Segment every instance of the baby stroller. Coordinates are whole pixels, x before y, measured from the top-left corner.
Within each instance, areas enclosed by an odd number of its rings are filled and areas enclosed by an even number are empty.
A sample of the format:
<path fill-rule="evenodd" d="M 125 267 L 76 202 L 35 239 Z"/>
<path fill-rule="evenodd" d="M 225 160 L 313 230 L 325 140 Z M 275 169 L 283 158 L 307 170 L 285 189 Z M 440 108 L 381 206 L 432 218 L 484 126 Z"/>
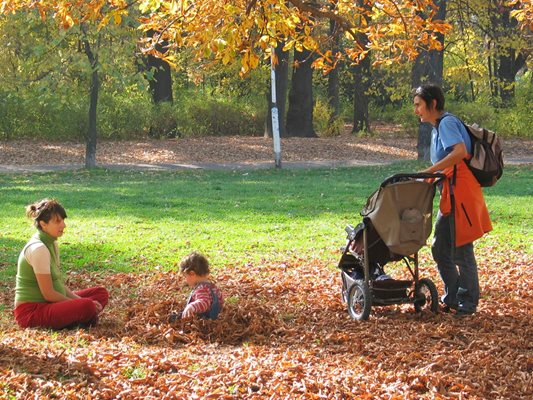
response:
<path fill-rule="evenodd" d="M 342 288 L 342 299 L 346 302 L 349 315 L 355 320 L 365 320 L 369 317 L 372 305 L 385 305 L 413 303 L 416 313 L 427 309 L 434 313 L 438 312 L 438 293 L 435 285 L 429 278 L 419 278 L 418 251 L 424 245 L 431 232 L 432 226 L 432 209 L 436 186 L 446 176 L 442 174 L 414 173 L 412 174 L 398 174 L 386 179 L 370 197 L 360 213 L 364 220 L 354 228 L 351 224 L 346 227 L 347 242 L 338 266 L 341 270 Z M 386 263 L 403 260 L 413 278 L 409 280 L 396 280 L 386 275 L 383 268 Z"/>

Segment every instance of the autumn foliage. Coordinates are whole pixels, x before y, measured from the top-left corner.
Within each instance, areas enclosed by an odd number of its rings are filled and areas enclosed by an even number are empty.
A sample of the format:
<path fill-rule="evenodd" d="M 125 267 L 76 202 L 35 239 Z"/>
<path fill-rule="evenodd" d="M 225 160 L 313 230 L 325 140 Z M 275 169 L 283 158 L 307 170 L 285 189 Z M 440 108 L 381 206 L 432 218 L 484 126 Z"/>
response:
<path fill-rule="evenodd" d="M 158 54 L 172 64 L 173 58 L 172 52 L 161 54 L 155 50 L 156 43 L 165 41 L 171 49 L 178 50 L 184 48 L 194 51 L 198 61 L 230 63 L 239 58 L 243 74 L 258 66 L 262 57 L 269 56 L 271 49 L 281 42 L 287 50 L 293 48 L 313 50 L 320 55 L 315 62 L 315 67 L 327 69 L 342 59 L 356 63 L 372 50 L 375 63 L 392 63 L 401 60 L 413 60 L 420 49 L 440 49 L 441 45 L 435 34 L 447 32 L 452 28 L 447 22 L 432 18 L 436 10 L 433 0 L 395 0 L 375 1 L 367 0 L 349 1 L 329 0 L 315 1 L 293 0 L 234 0 L 230 1 L 210 0 L 198 2 L 183 0 L 87 0 L 62 0 L 58 1 L 32 0 L 2 0 L 0 4 L 0 13 L 37 10 L 43 18 L 53 18 L 62 28 L 66 29 L 86 21 L 92 21 L 101 26 L 111 23 L 119 24 L 125 15 L 131 15 L 141 22 L 140 30 L 159 32 L 144 44 L 144 51 Z M 530 29 L 533 5 L 528 1 L 511 0 L 504 3 L 514 7 L 514 15 L 521 22 L 524 29 Z M 329 32 L 324 27 L 329 20 L 335 20 L 345 42 L 342 52 L 332 53 Z"/>
<path fill-rule="evenodd" d="M 509 254 L 503 249 L 483 248 L 478 253 L 482 299 L 476 316 L 458 320 L 447 314 L 416 314 L 411 306 L 374 307 L 369 321 L 361 323 L 350 319 L 341 301 L 339 270 L 317 261 L 295 259 L 285 264 L 229 265 L 217 273 L 217 280 L 228 299 L 219 321 L 197 320 L 167 324 L 168 312 L 183 307 L 187 293 L 176 273 L 155 270 L 149 273 L 108 275 L 71 273 L 69 285 L 75 288 L 101 283 L 111 289 L 111 302 L 98 327 L 87 330 L 48 331 L 39 329 L 19 330 L 9 317 L 1 321 L 0 346 L 0 397 L 79 398 L 220 398 L 383 399 L 486 399 L 490 398 L 525 399 L 532 395 L 531 376 L 533 369 L 531 346 L 533 263 L 526 253 Z M 422 258 L 422 274 L 440 282 L 428 257 Z M 4 293 L 1 304 L 8 310 L 12 301 L 12 285 Z"/>
<path fill-rule="evenodd" d="M 43 18 L 54 18 L 61 27 L 66 29 L 83 22 L 92 21 L 102 26 L 109 23 L 120 23 L 125 15 L 134 14 L 141 23 L 140 30 L 159 32 L 143 47 L 146 52 L 157 53 L 155 46 L 156 42 L 166 41 L 171 49 L 187 48 L 194 51 L 199 61 L 229 63 L 238 58 L 242 65 L 242 74 L 258 66 L 262 57 L 269 56 L 271 48 L 281 41 L 286 49 L 303 48 L 314 51 L 321 55 L 315 62 L 316 67 L 328 68 L 340 59 L 349 59 L 356 63 L 370 51 L 376 51 L 375 62 L 392 62 L 401 59 L 413 59 L 420 48 L 441 48 L 434 33 L 448 31 L 450 27 L 446 22 L 431 19 L 434 8 L 431 0 L 388 0 L 383 2 L 365 1 L 348 2 L 335 0 L 310 2 L 298 0 L 247 0 L 227 1 L 211 0 L 198 2 L 184 1 L 161 1 L 145 0 L 128 2 L 124 0 L 54 1 L 3 0 L 0 7 L 0 12 L 13 12 L 19 10 L 37 10 Z M 345 52 L 334 54 L 330 51 L 329 37 L 323 27 L 329 19 L 336 21 L 346 42 Z M 171 52 L 164 54 L 165 59 L 172 63 L 173 57 Z M 368 46 L 359 40 L 360 34 L 367 37 Z"/>

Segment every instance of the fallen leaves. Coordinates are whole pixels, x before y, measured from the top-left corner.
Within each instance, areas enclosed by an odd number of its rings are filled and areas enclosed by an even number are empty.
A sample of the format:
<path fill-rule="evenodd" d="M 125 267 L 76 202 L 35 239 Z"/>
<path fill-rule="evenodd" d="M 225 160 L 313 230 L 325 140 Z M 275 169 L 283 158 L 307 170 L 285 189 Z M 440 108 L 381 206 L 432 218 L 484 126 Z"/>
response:
<path fill-rule="evenodd" d="M 99 141 L 97 148 L 97 163 L 102 164 L 191 164 L 271 163 L 273 159 L 272 139 L 254 136 L 221 136 L 188 137 L 177 139 L 143 139 L 132 141 L 117 141 L 105 140 Z M 384 162 L 417 159 L 417 139 L 406 135 L 403 128 L 399 125 L 375 121 L 372 126 L 375 136 L 360 137 L 350 134 L 351 126 L 346 125 L 342 136 L 318 138 L 282 138 L 282 157 L 285 162 L 322 161 L 338 161 Z M 0 165 L 55 165 L 84 164 L 85 144 L 72 142 L 51 142 L 35 140 L 15 140 L 0 142 Z M 533 152 L 533 140 L 507 138 L 505 142 L 505 158 L 528 158 Z"/>
<path fill-rule="evenodd" d="M 97 328 L 54 332 L 40 329 L 20 330 L 13 325 L 12 319 L 3 318 L 0 336 L 0 397 L 119 398 L 206 398 L 341 399 L 352 398 L 415 399 L 484 398 L 526 399 L 532 396 L 533 349 L 531 301 L 533 274 L 533 263 L 527 254 L 513 254 L 513 264 L 505 263 L 509 256 L 501 249 L 479 249 L 478 259 L 483 296 L 478 313 L 474 317 L 457 320 L 448 314 L 415 314 L 412 305 L 374 307 L 369 321 L 361 323 L 350 319 L 340 299 L 340 280 L 338 270 L 311 260 L 288 261 L 286 265 L 229 265 L 217 272 L 217 280 L 228 300 L 218 321 L 198 320 L 167 323 L 168 313 L 183 308 L 187 293 L 177 273 L 155 271 L 150 273 L 105 275 L 80 273 L 68 275 L 72 287 L 104 284 L 111 292 L 111 302 Z M 422 275 L 431 277 L 442 290 L 439 278 L 427 257 L 422 257 Z M 12 301 L 12 285 L 2 293 L 2 304 L 8 309 Z"/>
<path fill-rule="evenodd" d="M 215 163 L 219 164 L 236 163 L 264 163 L 271 162 L 273 158 L 272 139 L 260 137 L 232 136 L 223 137 L 195 137 L 165 140 L 111 141 L 100 141 L 97 150 L 97 162 L 103 164 L 162 164 Z M 348 160 L 371 161 L 384 161 L 416 159 L 416 140 L 411 138 L 360 138 L 350 135 L 330 138 L 288 138 L 282 140 L 284 161 L 317 161 L 330 160 L 337 161 Z M 85 143 L 53 143 L 18 140 L 0 143 L 0 165 L 50 165 L 83 164 L 85 155 Z"/>

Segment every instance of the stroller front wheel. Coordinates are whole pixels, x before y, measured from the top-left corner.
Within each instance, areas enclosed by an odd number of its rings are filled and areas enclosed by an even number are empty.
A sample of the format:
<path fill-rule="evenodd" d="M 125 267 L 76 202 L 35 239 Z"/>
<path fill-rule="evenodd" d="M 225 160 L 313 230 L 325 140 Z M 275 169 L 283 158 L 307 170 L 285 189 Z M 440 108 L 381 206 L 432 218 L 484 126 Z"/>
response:
<path fill-rule="evenodd" d="M 369 317 L 371 309 L 371 295 L 369 287 L 364 281 L 355 281 L 350 287 L 348 291 L 347 303 L 347 307 L 350 317 L 356 320 L 367 320 Z"/>
<path fill-rule="evenodd" d="M 419 280 L 417 285 L 415 287 L 414 300 L 415 312 L 421 312 L 425 310 L 428 310 L 434 313 L 438 313 L 438 294 L 437 289 L 435 285 L 429 278 L 424 278 Z"/>

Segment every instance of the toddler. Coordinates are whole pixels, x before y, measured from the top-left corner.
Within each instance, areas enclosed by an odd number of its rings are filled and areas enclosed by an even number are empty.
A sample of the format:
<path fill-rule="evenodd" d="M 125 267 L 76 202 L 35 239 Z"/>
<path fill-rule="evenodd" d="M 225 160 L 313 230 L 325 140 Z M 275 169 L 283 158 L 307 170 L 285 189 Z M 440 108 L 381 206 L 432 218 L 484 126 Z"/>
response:
<path fill-rule="evenodd" d="M 179 318 L 185 319 L 190 318 L 196 315 L 203 318 L 213 319 L 217 319 L 223 305 L 223 297 L 220 290 L 209 278 L 210 270 L 208 260 L 201 254 L 194 252 L 184 258 L 180 264 L 180 270 L 183 275 L 188 286 L 192 287 L 192 291 L 187 301 L 186 307 L 180 315 L 172 312 L 168 321 L 173 322 Z"/>

